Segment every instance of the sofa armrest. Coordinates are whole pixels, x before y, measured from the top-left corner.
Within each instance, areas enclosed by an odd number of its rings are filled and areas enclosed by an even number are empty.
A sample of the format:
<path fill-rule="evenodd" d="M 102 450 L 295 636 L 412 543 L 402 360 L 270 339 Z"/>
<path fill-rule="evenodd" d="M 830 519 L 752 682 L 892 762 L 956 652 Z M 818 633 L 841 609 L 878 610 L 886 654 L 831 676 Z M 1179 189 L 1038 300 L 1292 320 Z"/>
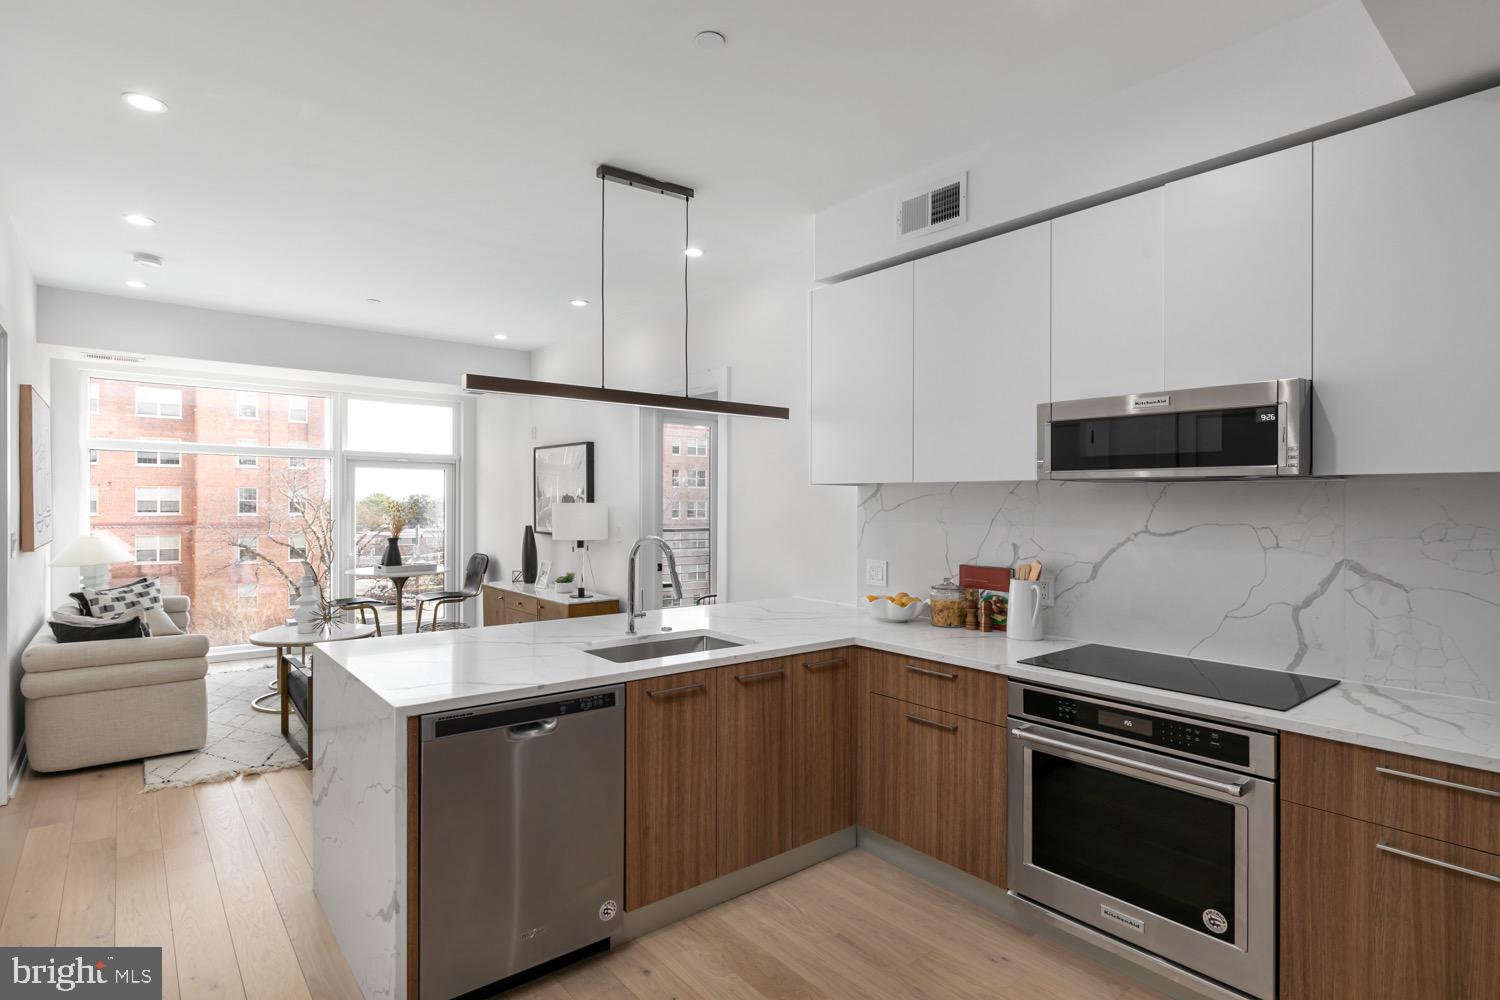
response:
<path fill-rule="evenodd" d="M 163 610 L 169 614 L 184 614 L 190 611 L 191 605 L 191 598 L 187 595 L 166 595 L 162 597 Z"/>
<path fill-rule="evenodd" d="M 23 671 L 30 673 L 120 664 L 202 657 L 207 655 L 210 646 L 208 636 L 190 634 L 68 643 L 58 643 L 45 623 L 23 653 L 21 660 Z"/>

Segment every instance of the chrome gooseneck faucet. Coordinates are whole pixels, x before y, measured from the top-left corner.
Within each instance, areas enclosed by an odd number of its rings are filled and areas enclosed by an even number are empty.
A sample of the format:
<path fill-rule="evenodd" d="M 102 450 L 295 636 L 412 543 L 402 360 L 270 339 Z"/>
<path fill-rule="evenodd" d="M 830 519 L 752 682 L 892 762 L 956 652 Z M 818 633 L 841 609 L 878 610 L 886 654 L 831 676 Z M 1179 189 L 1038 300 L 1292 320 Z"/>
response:
<path fill-rule="evenodd" d="M 654 543 L 664 553 L 674 589 L 676 598 L 681 601 L 682 589 L 673 551 L 665 540 L 659 536 L 643 536 L 636 541 L 630 551 L 628 562 L 627 597 L 627 635 L 636 635 L 636 619 L 644 616 L 645 612 L 636 612 L 636 600 L 637 560 L 640 549 L 644 543 Z"/>

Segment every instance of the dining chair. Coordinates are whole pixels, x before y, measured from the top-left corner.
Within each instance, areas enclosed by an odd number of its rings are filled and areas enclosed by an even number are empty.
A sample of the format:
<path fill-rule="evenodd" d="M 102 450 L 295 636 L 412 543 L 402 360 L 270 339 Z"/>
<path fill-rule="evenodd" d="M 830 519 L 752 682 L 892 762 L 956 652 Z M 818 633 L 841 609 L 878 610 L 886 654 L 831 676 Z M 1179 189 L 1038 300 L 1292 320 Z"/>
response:
<path fill-rule="evenodd" d="M 489 556 L 483 553 L 475 553 L 470 556 L 466 563 L 462 588 L 457 590 L 429 591 L 418 594 L 416 600 L 417 621 L 416 632 L 422 631 L 422 621 L 425 605 L 432 604 L 432 619 L 428 627 L 429 631 L 469 627 L 460 622 L 439 622 L 438 617 L 440 610 L 444 605 L 457 604 L 479 596 L 489 564 Z"/>

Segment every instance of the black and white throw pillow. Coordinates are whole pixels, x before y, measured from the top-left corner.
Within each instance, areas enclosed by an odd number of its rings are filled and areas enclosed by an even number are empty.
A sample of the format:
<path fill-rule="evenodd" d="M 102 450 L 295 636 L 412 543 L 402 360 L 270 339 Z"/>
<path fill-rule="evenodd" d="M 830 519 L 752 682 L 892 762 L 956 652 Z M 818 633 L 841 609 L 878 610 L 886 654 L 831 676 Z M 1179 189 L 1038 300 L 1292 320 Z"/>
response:
<path fill-rule="evenodd" d="M 86 587 L 82 591 L 91 616 L 106 619 L 114 617 L 136 608 L 149 610 L 163 607 L 159 582 L 151 579 L 142 579 L 122 586 L 97 591 Z"/>
<path fill-rule="evenodd" d="M 126 638 L 142 638 L 152 636 L 144 609 L 135 609 L 109 619 L 54 612 L 47 622 L 56 639 L 62 643 L 96 641 Z"/>

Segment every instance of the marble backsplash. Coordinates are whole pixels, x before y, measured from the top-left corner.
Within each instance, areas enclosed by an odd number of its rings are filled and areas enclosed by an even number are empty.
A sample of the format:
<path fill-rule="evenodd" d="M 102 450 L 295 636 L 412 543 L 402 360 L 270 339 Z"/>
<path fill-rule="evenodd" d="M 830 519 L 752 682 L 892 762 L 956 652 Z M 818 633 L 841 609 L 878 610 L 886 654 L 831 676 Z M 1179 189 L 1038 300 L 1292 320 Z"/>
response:
<path fill-rule="evenodd" d="M 1048 634 L 1500 701 L 1500 475 L 1452 475 L 1281 482 L 912 484 L 864 486 L 859 491 L 858 594 L 875 589 L 863 584 L 865 559 L 889 560 L 890 584 L 878 590 L 919 594 L 966 562 L 1007 566 L 1026 559 L 1042 559 L 1055 604 L 1046 610 Z"/>

